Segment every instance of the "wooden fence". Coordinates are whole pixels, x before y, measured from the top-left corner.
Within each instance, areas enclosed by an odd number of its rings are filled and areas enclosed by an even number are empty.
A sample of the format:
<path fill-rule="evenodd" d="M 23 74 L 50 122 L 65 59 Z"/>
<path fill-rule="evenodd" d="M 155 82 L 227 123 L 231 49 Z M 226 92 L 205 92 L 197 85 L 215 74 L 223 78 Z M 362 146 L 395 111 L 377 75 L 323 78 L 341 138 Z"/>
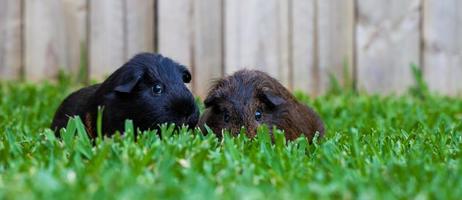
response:
<path fill-rule="evenodd" d="M 152 51 L 164 54 L 190 67 L 193 73 L 192 87 L 196 94 L 204 96 L 211 80 L 244 67 L 261 69 L 270 73 L 291 89 L 303 90 L 315 95 L 324 92 L 329 84 L 330 74 L 336 76 L 342 84 L 344 77 L 351 77 L 357 89 L 377 93 L 404 92 L 413 81 L 409 64 L 414 63 L 422 68 L 431 89 L 447 94 L 456 95 L 462 92 L 462 81 L 458 80 L 462 75 L 462 2 L 457 0 L 252 0 L 0 0 L 0 79 L 23 79 L 33 81 L 56 78 L 59 69 L 76 74 L 85 70 L 89 78 L 100 79 L 116 69 L 137 52 Z"/>

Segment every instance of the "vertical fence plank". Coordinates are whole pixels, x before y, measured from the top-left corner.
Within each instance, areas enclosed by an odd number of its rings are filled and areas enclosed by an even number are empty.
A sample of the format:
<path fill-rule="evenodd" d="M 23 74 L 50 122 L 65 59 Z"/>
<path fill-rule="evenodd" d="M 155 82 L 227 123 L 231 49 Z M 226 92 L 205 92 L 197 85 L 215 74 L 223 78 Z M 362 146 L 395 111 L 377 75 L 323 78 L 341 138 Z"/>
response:
<path fill-rule="evenodd" d="M 315 76 L 315 45 L 315 22 L 314 24 L 315 16 L 315 0 L 292 0 L 292 7 L 291 22 L 292 20 L 291 36 L 292 66 L 292 76 L 291 74 L 293 89 L 296 90 L 300 90 L 314 94 L 314 88 L 316 87 Z"/>
<path fill-rule="evenodd" d="M 69 9 L 64 5 L 71 6 L 82 6 L 75 2 L 71 3 L 68 1 L 52 0 L 41 1 L 25 0 L 25 75 L 28 80 L 37 80 L 54 78 L 61 69 L 68 72 L 74 72 L 78 70 L 79 66 L 81 45 L 79 36 L 75 36 L 78 32 L 79 23 L 84 23 L 77 17 L 73 17 L 79 13 L 72 11 L 78 11 L 79 8 L 73 9 Z"/>
<path fill-rule="evenodd" d="M 155 26 L 154 28 L 155 13 L 154 6 L 155 0 L 118 0 L 116 1 L 102 0 L 91 1 L 90 10 L 90 69 L 91 77 L 97 79 L 101 79 L 110 74 L 122 65 L 129 59 L 136 54 L 142 52 L 150 52 L 154 51 Z"/>
<path fill-rule="evenodd" d="M 222 72 L 222 29 L 221 25 L 222 21 L 222 0 L 189 1 L 187 0 L 158 0 L 158 36 L 159 52 L 176 60 L 182 64 L 187 65 L 193 71 L 193 89 L 198 96 L 205 97 L 210 80 L 221 76 Z"/>
<path fill-rule="evenodd" d="M 43 79 L 51 79 L 56 76 L 61 67 L 64 67 L 66 63 L 65 56 L 67 50 L 65 47 L 65 34 L 62 28 L 65 24 L 59 0 L 36 1 L 32 0 L 25 0 L 25 75 L 27 80 L 37 81 Z"/>
<path fill-rule="evenodd" d="M 127 50 L 125 44 L 126 36 L 124 26 L 124 22 L 126 18 L 124 10 L 126 9 L 125 0 L 92 0 L 90 3 L 90 28 L 89 32 L 90 48 L 90 77 L 93 79 L 101 79 L 108 75 L 121 66 L 125 62 Z"/>
<path fill-rule="evenodd" d="M 353 71 L 354 55 L 353 57 L 354 45 L 355 1 L 353 0 L 317 0 L 317 14 L 316 18 L 317 28 L 316 38 L 317 56 L 316 61 L 318 64 L 317 74 L 318 80 L 315 80 L 318 84 L 316 93 L 322 93 L 330 86 L 330 76 L 333 75 L 341 83 L 346 82 L 343 78 L 347 75 L 351 77 Z M 346 72 L 344 67 L 348 67 Z"/>
<path fill-rule="evenodd" d="M 143 52 L 154 52 L 154 43 L 155 33 L 154 22 L 155 18 L 154 1 L 156 0 L 126 0 L 127 5 L 126 14 L 127 18 L 125 27 L 126 25 L 127 43 L 127 53 L 126 57 L 127 59 L 133 56 L 138 53 Z"/>
<path fill-rule="evenodd" d="M 193 70 L 193 82 L 195 94 L 203 98 L 206 96 L 212 80 L 216 79 L 222 76 L 223 72 L 222 43 L 222 12 L 223 0 L 203 0 L 199 1 L 194 1 L 194 36 L 193 41 L 194 47 L 193 51 L 194 61 L 192 64 Z"/>
<path fill-rule="evenodd" d="M 275 24 L 277 32 L 275 33 L 277 36 L 277 43 L 274 48 L 277 53 L 275 54 L 278 58 L 275 64 L 275 68 L 277 68 L 278 78 L 284 85 L 290 89 L 292 89 L 293 83 L 292 85 L 291 76 L 292 66 L 291 64 L 292 60 L 291 40 L 291 35 L 292 21 L 290 20 L 292 10 L 291 6 L 292 2 L 288 1 L 276 1 L 276 8 L 277 24 Z"/>
<path fill-rule="evenodd" d="M 288 37 L 283 37 L 287 35 L 288 28 L 286 24 L 289 22 L 288 17 L 288 13 L 284 9 L 289 1 L 265 0 L 226 0 L 225 7 L 225 72 L 229 74 L 242 68 L 253 68 L 268 72 L 268 73 L 281 81 L 288 86 L 288 70 L 289 66 L 288 53 Z"/>
<path fill-rule="evenodd" d="M 425 77 L 428 82 L 429 86 L 432 90 L 438 90 L 440 93 L 453 95 L 462 94 L 462 82 L 459 78 L 462 77 L 462 4 L 459 0 L 448 0 L 444 1 L 438 0 L 425 0 L 424 9 L 424 67 Z"/>
<path fill-rule="evenodd" d="M 21 46 L 21 1 L 15 0 L 0 0 L 0 79 L 4 80 L 7 79 L 15 79 L 19 78 L 20 74 L 22 51 Z"/>
<path fill-rule="evenodd" d="M 65 36 L 67 52 L 66 66 L 72 74 L 85 73 L 87 70 L 88 64 L 86 59 L 87 49 L 87 14 L 88 9 L 86 0 L 62 0 L 64 12 L 65 28 Z"/>
<path fill-rule="evenodd" d="M 158 43 L 159 53 L 172 58 L 184 65 L 191 66 L 192 62 L 192 22 L 192 1 L 188 0 L 158 0 Z"/>
<path fill-rule="evenodd" d="M 385 1 L 380 1 L 358 0 L 358 6 L 357 41 L 357 64 L 358 80 L 359 90 L 364 89 L 370 92 L 380 92 L 387 93 L 394 92 L 401 93 L 406 90 L 413 80 L 410 68 L 411 63 L 419 64 L 420 56 L 420 11 L 421 1 L 417 0 L 403 1 L 399 0 Z"/>
<path fill-rule="evenodd" d="M 193 17 L 193 1 L 185 0 L 158 0 L 157 4 L 158 10 L 158 18 L 157 22 L 158 30 L 158 51 L 165 56 L 169 57 L 186 66 L 192 71 L 193 69 Z M 189 85 L 190 89 L 194 86 Z"/>

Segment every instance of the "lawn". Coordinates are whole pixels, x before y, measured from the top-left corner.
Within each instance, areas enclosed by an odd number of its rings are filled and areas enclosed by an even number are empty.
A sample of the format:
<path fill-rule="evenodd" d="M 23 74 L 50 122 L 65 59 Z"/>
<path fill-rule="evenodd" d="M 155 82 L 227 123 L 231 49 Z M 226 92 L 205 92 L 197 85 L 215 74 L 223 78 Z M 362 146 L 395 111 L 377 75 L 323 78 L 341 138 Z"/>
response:
<path fill-rule="evenodd" d="M 430 94 L 423 85 L 415 87 L 407 94 L 400 96 L 374 96 L 336 88 L 321 97 L 312 98 L 297 92 L 299 99 L 315 108 L 323 118 L 327 128 L 326 137 L 309 144 L 303 137 L 293 142 L 285 142 L 280 132 L 276 134 L 276 140 L 273 145 L 268 138 L 267 129 L 261 128 L 256 139 L 226 137 L 221 141 L 211 134 L 205 135 L 196 130 L 192 132 L 185 129 L 178 132 L 167 126 L 161 131 L 162 139 L 154 132 L 146 132 L 139 135 L 135 142 L 132 128 L 128 122 L 125 136 L 116 135 L 112 138 L 98 138 L 94 147 L 86 136 L 79 119 L 72 120 L 63 134 L 63 140 L 55 138 L 53 132 L 47 128 L 58 105 L 63 98 L 79 86 L 63 82 L 59 84 L 43 83 L 39 84 L 7 83 L 0 84 L 0 199 L 24 199 L 28 198 L 51 199 L 179 199 L 208 199 L 213 198 L 236 199 L 322 199 L 460 199 L 462 195 L 462 100 Z"/>

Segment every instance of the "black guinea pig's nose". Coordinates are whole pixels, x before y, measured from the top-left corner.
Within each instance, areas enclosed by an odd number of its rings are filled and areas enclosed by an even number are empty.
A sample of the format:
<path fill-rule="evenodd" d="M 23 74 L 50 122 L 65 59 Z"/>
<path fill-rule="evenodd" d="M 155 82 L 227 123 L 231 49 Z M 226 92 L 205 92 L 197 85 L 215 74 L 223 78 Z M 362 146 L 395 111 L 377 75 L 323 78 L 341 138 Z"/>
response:
<path fill-rule="evenodd" d="M 189 116 L 195 112 L 197 108 L 195 104 L 194 99 L 190 98 L 180 98 L 173 100 L 170 105 L 170 109 L 176 114 L 180 116 Z"/>

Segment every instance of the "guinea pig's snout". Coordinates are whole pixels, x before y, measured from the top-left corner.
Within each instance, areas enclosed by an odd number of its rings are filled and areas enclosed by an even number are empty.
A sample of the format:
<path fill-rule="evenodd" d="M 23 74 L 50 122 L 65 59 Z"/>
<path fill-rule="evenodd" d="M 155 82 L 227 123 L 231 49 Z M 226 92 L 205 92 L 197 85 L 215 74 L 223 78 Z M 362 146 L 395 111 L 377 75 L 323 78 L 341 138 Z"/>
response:
<path fill-rule="evenodd" d="M 193 114 L 197 109 L 196 105 L 195 104 L 194 99 L 190 98 L 180 98 L 173 100 L 170 105 L 170 109 L 176 114 L 179 116 L 183 117 L 187 117 Z"/>
<path fill-rule="evenodd" d="M 194 128 L 198 122 L 199 115 L 199 111 L 197 107 L 193 98 L 183 97 L 185 98 L 179 98 L 175 100 L 172 101 L 169 107 L 174 115 L 176 115 L 178 118 L 175 123 L 178 125 L 188 125 L 189 128 Z"/>

